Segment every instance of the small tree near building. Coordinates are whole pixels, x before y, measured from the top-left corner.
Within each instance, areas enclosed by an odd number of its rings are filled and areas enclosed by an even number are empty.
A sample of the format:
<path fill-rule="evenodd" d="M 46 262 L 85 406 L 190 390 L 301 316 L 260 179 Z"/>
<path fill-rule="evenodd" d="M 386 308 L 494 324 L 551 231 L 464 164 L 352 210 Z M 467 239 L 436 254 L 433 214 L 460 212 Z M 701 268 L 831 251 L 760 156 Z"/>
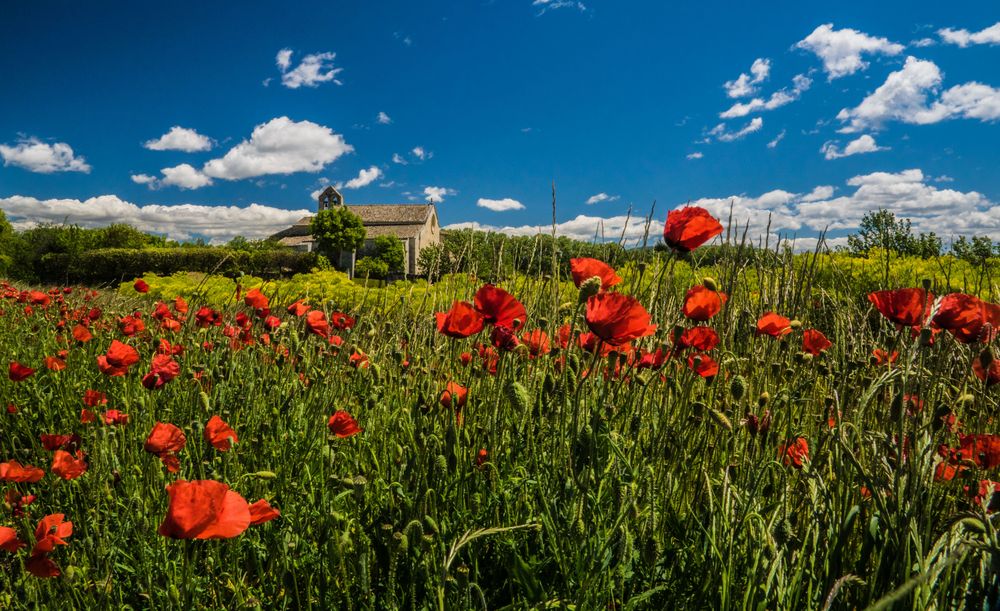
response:
<path fill-rule="evenodd" d="M 364 244 L 366 231 L 360 218 L 344 206 L 336 206 L 331 208 L 320 210 L 313 218 L 310 225 L 310 230 L 320 253 L 334 260 L 340 252 L 351 252 L 361 248 Z"/>

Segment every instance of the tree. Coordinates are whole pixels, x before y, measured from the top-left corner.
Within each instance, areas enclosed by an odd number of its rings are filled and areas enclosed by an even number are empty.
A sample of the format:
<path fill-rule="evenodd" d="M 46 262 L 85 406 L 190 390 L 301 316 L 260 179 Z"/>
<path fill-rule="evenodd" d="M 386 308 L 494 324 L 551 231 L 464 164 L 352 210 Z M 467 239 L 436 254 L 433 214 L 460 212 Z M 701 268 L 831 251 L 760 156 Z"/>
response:
<path fill-rule="evenodd" d="M 885 250 L 902 254 L 908 253 L 912 236 L 910 219 L 897 220 L 893 212 L 883 209 L 866 213 L 861 220 L 858 233 L 848 237 L 848 244 L 850 252 L 857 256 L 864 256 L 873 248 L 881 248 Z"/>
<path fill-rule="evenodd" d="M 405 252 L 402 241 L 392 236 L 380 236 L 374 240 L 372 256 L 382 261 L 386 264 L 388 273 L 404 272 Z"/>
<path fill-rule="evenodd" d="M 343 206 L 336 206 L 318 212 L 313 218 L 310 225 L 310 231 L 317 243 L 319 251 L 330 257 L 340 251 L 354 251 L 360 249 L 364 244 L 366 232 L 361 219 Z"/>
<path fill-rule="evenodd" d="M 988 236 L 973 236 L 970 242 L 965 236 L 961 236 L 957 240 L 953 242 L 951 249 L 954 255 L 961 259 L 965 260 L 977 265 L 985 263 L 987 259 L 991 258 L 994 253 L 993 241 Z"/>

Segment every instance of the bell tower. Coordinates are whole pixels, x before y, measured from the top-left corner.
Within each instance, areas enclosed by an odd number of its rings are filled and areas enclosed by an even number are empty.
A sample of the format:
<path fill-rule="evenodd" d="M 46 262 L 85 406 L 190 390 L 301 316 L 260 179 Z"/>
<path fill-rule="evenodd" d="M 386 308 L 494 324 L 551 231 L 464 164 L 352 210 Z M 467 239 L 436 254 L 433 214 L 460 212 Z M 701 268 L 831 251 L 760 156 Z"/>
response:
<path fill-rule="evenodd" d="M 318 197 L 318 206 L 317 210 L 321 211 L 345 204 L 344 203 L 343 197 L 340 192 L 332 186 L 327 186 L 320 194 Z"/>

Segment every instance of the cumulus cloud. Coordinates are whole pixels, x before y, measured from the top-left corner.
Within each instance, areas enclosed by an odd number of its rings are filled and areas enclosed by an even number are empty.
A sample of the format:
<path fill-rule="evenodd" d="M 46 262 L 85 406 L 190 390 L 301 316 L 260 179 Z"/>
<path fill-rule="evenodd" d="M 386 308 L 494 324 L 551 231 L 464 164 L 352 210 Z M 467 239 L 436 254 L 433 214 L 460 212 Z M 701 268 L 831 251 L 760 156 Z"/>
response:
<path fill-rule="evenodd" d="M 411 150 L 411 154 L 417 159 L 421 161 L 432 158 L 434 153 L 426 150 L 423 146 L 416 146 Z"/>
<path fill-rule="evenodd" d="M 768 78 L 771 66 L 769 59 L 763 58 L 758 58 L 752 64 L 750 70 L 750 74 L 745 73 L 741 73 L 737 79 L 725 82 L 723 86 L 726 91 L 728 97 L 735 99 L 752 95 L 758 90 L 756 86 Z"/>
<path fill-rule="evenodd" d="M 190 165 L 185 163 L 174 167 L 164 168 L 161 170 L 163 177 L 158 183 L 163 186 L 176 186 L 182 189 L 191 190 L 207 186 L 212 184 L 212 179 Z"/>
<path fill-rule="evenodd" d="M 159 151 L 175 150 L 189 152 L 209 151 L 212 147 L 212 140 L 193 129 L 184 128 L 179 126 L 173 126 L 168 132 L 157 139 L 153 139 L 143 143 L 144 148 Z"/>
<path fill-rule="evenodd" d="M 799 74 L 794 77 L 792 87 L 775 91 L 768 99 L 754 98 L 745 103 L 736 103 L 727 110 L 719 114 L 721 118 L 726 119 L 742 117 L 754 112 L 760 112 L 774 110 L 800 99 L 802 93 L 809 89 L 812 83 L 811 79 L 805 75 Z"/>
<path fill-rule="evenodd" d="M 203 173 L 210 177 L 228 180 L 234 180 L 272 174 L 289 174 L 297 172 L 317 172 L 346 153 L 353 152 L 353 147 L 347 143 L 342 136 L 333 132 L 330 128 L 308 121 L 295 122 L 284 116 L 256 126 L 248 140 L 244 140 L 230 150 L 221 158 L 210 160 L 204 166 Z"/>
<path fill-rule="evenodd" d="M 820 58 L 829 81 L 853 74 L 868 67 L 869 63 L 862 59 L 862 54 L 896 56 L 904 50 L 904 45 L 891 42 L 887 38 L 873 37 L 861 32 L 848 28 L 835 30 L 833 24 L 822 24 L 803 40 L 797 43 L 795 47 L 812 52 Z"/>
<path fill-rule="evenodd" d="M 439 203 L 443 202 L 445 197 L 455 195 L 456 193 L 455 189 L 433 186 L 426 186 L 423 191 L 426 201 L 433 203 Z"/>
<path fill-rule="evenodd" d="M 364 187 L 370 184 L 383 176 L 382 172 L 376 165 L 360 171 L 357 177 L 353 178 L 342 184 L 338 183 L 338 189 L 342 187 L 346 189 L 356 189 Z"/>
<path fill-rule="evenodd" d="M 132 182 L 138 184 L 142 184 L 151 185 L 156 183 L 157 179 L 155 176 L 151 176 L 146 174 L 134 174 L 130 176 Z"/>
<path fill-rule="evenodd" d="M 965 29 L 955 29 L 945 28 L 937 31 L 943 42 L 956 45 L 962 47 L 966 47 L 970 45 L 981 44 L 995 45 L 1000 44 L 1000 22 L 995 24 L 977 32 L 971 32 Z"/>
<path fill-rule="evenodd" d="M 953 118 L 971 118 L 987 121 L 1000 120 L 1000 89 L 976 82 L 970 82 L 949 88 L 932 101 L 940 89 L 943 77 L 937 65 L 931 61 L 908 57 L 903 67 L 889 75 L 886 81 L 856 107 L 842 109 L 836 117 L 847 125 L 839 131 L 850 133 L 871 129 L 881 129 L 886 122 L 893 121 L 919 125 L 930 124 Z"/>
<path fill-rule="evenodd" d="M 495 212 L 499 212 L 515 210 L 521 210 L 526 207 L 518 201 L 511 198 L 496 199 L 478 198 L 476 206 L 487 209 Z"/>
<path fill-rule="evenodd" d="M 276 63 L 281 73 L 281 82 L 285 87 L 295 89 L 303 86 L 310 87 L 316 87 L 321 83 L 331 81 L 338 85 L 343 84 L 336 77 L 343 69 L 334 67 L 333 62 L 336 56 L 334 52 L 328 52 L 305 55 L 295 68 L 291 68 L 293 51 L 287 48 L 279 51 L 276 56 Z"/>
<path fill-rule="evenodd" d="M 586 204 L 590 205 L 603 202 L 611 201 L 615 201 L 619 199 L 619 195 L 611 195 L 601 192 L 590 197 L 586 200 Z"/>
<path fill-rule="evenodd" d="M 75 155 L 73 149 L 69 144 L 60 142 L 49 144 L 35 137 L 22 137 L 14 145 L 0 144 L 0 156 L 4 161 L 4 166 L 14 166 L 38 173 L 69 172 L 67 171 L 89 173 L 91 168 L 83 157 Z"/>
<path fill-rule="evenodd" d="M 601 217 L 581 214 L 570 220 L 556 224 L 556 234 L 583 241 L 591 241 L 595 239 L 616 241 L 624 235 L 625 245 L 634 245 L 642 242 L 646 227 L 645 218 L 625 215 L 606 217 Z M 529 236 L 541 234 L 550 235 L 552 230 L 552 224 L 540 225 L 502 226 L 483 224 L 476 222 L 464 222 L 445 226 L 444 229 L 462 229 L 469 228 L 484 231 L 490 231 L 517 236 Z M 650 223 L 649 234 L 649 242 L 654 243 L 663 232 L 663 223 L 655 220 Z"/>
<path fill-rule="evenodd" d="M 731 142 L 741 139 L 747 135 L 759 131 L 763 125 L 763 119 L 759 117 L 755 117 L 742 128 L 734 132 L 727 131 L 725 124 L 719 124 L 708 132 L 710 136 L 714 136 L 718 141 L 725 142 Z"/>
<path fill-rule="evenodd" d="M 872 136 L 865 134 L 850 142 L 841 151 L 836 142 L 828 142 L 823 145 L 820 150 L 824 155 L 827 160 L 831 160 L 861 154 L 890 150 L 889 147 L 879 147 Z"/>
<path fill-rule="evenodd" d="M 388 114 L 383 111 L 380 111 L 377 116 L 377 122 L 384 125 L 392 123 L 392 119 L 390 118 Z"/>
<path fill-rule="evenodd" d="M 127 223 L 144 231 L 166 235 L 169 239 L 184 240 L 200 237 L 216 242 L 225 242 L 239 234 L 249 238 L 264 238 L 289 226 L 311 212 L 307 210 L 287 210 L 256 204 L 243 207 L 227 206 L 136 204 L 121 199 L 114 195 L 102 195 L 84 200 L 72 199 L 40 199 L 28 196 L 14 195 L 0 199 L 0 206 L 20 229 L 43 223 L 72 223 L 87 227 L 99 227 L 114 223 Z"/>

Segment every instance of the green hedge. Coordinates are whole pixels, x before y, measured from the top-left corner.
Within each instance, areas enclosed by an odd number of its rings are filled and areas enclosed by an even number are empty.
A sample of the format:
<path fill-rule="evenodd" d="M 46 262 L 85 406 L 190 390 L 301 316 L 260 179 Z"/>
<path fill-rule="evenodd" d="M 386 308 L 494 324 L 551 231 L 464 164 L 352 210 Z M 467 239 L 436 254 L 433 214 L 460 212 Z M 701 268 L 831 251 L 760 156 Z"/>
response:
<path fill-rule="evenodd" d="M 42 257 L 40 274 L 45 281 L 56 283 L 76 283 L 99 284 L 124 281 L 148 273 L 168 275 L 181 271 L 205 272 L 220 275 L 236 275 L 241 273 L 266 278 L 292 275 L 309 271 L 318 264 L 317 254 L 288 250 L 240 251 L 223 248 L 172 248 L 126 249 L 109 248 L 88 251 L 75 255 L 50 253 Z"/>

